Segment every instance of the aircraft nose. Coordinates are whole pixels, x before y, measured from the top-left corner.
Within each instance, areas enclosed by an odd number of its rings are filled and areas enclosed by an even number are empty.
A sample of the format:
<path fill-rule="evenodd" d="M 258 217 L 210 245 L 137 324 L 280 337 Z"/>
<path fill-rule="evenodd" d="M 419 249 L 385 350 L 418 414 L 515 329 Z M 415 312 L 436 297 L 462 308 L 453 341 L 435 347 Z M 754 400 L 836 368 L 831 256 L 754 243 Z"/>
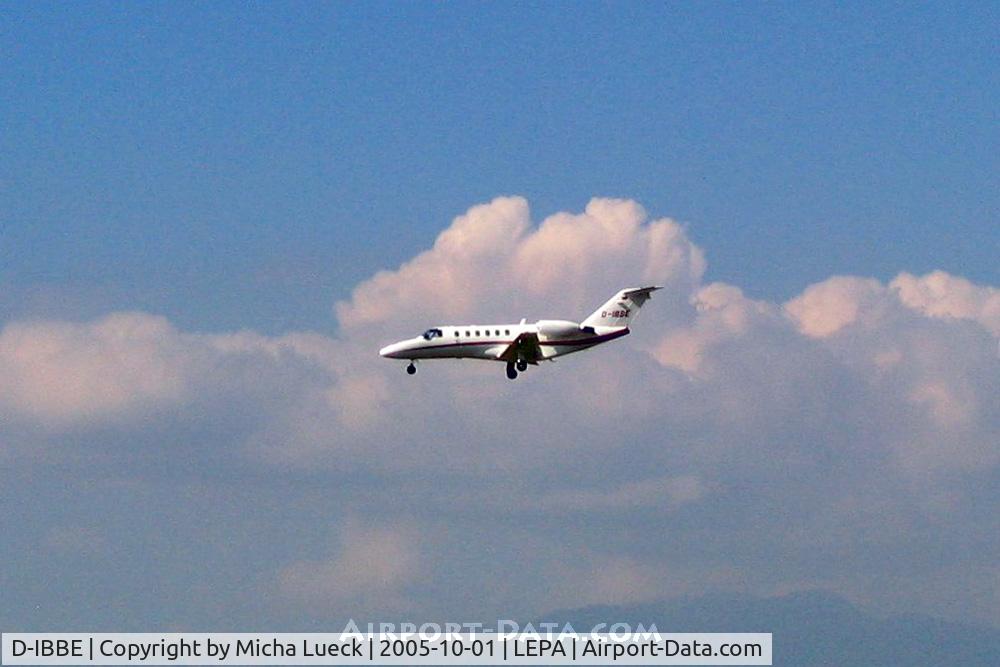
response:
<path fill-rule="evenodd" d="M 404 343 L 400 342 L 398 343 L 390 344 L 380 349 L 379 353 L 381 357 L 397 358 L 399 352 L 405 347 Z"/>

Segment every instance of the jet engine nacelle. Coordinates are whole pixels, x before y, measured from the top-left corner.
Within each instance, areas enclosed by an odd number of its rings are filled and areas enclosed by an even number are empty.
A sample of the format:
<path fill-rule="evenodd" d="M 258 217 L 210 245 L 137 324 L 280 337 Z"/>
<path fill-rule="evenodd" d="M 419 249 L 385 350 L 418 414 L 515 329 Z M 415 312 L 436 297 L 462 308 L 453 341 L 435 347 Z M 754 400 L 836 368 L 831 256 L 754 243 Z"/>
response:
<path fill-rule="evenodd" d="M 538 333 L 545 338 L 568 338 L 580 334 L 582 330 L 580 324 L 575 322 L 562 320 L 541 320 L 537 322 Z"/>

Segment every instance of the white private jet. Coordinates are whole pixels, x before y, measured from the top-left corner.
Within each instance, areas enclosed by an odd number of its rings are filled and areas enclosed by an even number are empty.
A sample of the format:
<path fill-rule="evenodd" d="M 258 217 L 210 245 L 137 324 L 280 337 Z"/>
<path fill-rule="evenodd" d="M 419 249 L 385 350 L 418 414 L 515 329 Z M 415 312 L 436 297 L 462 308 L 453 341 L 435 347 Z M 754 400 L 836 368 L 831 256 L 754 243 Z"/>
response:
<path fill-rule="evenodd" d="M 630 334 L 629 323 L 639 309 L 660 286 L 623 289 L 581 323 L 562 320 L 540 320 L 533 324 L 527 324 L 523 318 L 519 324 L 441 326 L 428 329 L 420 336 L 383 347 L 379 352 L 382 357 L 411 360 L 405 370 L 412 376 L 417 370 L 415 362 L 422 359 L 480 359 L 505 362 L 507 378 L 514 379 L 531 364 L 586 349 Z"/>

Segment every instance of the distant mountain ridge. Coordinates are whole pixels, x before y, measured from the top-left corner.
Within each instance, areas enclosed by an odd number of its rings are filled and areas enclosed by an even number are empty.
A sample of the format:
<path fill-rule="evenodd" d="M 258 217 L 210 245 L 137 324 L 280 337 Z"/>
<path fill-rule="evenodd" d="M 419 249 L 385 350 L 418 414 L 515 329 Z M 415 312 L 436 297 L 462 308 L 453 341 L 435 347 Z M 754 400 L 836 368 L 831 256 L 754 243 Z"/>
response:
<path fill-rule="evenodd" d="M 809 591 L 767 598 L 733 594 L 720 594 L 623 606 L 603 605 L 549 612 L 541 617 L 540 622 L 571 623 L 577 631 L 585 631 L 597 623 L 655 624 L 659 632 L 771 632 L 773 636 L 773 665 L 793 667 L 874 667 L 929 666 L 1000 667 L 1000 629 L 970 624 L 949 622 L 925 616 L 908 614 L 882 618 L 860 609 L 842 597 L 820 591 Z"/>

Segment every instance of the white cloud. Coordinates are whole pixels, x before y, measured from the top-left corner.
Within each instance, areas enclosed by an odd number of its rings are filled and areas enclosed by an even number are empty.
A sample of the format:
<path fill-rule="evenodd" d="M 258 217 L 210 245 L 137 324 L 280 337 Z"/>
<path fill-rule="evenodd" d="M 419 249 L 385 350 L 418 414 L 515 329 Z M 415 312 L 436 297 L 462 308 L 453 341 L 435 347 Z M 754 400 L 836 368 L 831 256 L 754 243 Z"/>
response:
<path fill-rule="evenodd" d="M 921 277 L 903 272 L 890 283 L 890 287 L 897 290 L 902 303 L 931 317 L 937 317 L 965 319 L 976 321 L 996 336 L 1000 336 L 1000 289 L 992 287 L 975 285 L 961 277 L 953 276 L 943 271 L 935 271 Z"/>
<path fill-rule="evenodd" d="M 806 335 L 820 338 L 829 336 L 858 321 L 861 316 L 871 310 L 872 306 L 879 298 L 884 290 L 877 280 L 843 276 L 836 276 L 809 287 L 799 296 L 788 302 L 785 306 L 787 312 L 797 324 L 800 331 Z"/>
<path fill-rule="evenodd" d="M 383 271 L 356 287 L 349 301 L 336 304 L 338 319 L 347 337 L 395 332 L 401 334 L 431 321 L 466 321 L 475 319 L 559 316 L 583 318 L 618 289 L 640 283 L 667 285 L 663 300 L 684 299 L 706 269 L 702 252 L 687 237 L 682 227 L 670 219 L 648 221 L 645 211 L 633 201 L 594 198 L 582 214 L 558 213 L 532 227 L 526 200 L 510 196 L 470 209 L 439 236 L 432 249 L 420 254 L 395 271 Z"/>
<path fill-rule="evenodd" d="M 379 331 L 376 325 L 407 320 L 433 313 L 445 318 L 459 318 L 473 312 L 482 293 L 491 291 L 489 286 L 501 284 L 510 278 L 506 271 L 506 261 L 529 225 L 527 202 L 522 197 L 497 198 L 492 203 L 473 207 L 465 215 L 457 217 L 449 228 L 440 234 L 433 248 L 418 255 L 396 271 L 382 271 L 355 288 L 351 301 L 336 304 L 339 325 L 349 331 L 365 327 Z"/>
<path fill-rule="evenodd" d="M 775 309 L 767 304 L 746 299 L 739 288 L 721 283 L 714 283 L 698 289 L 690 298 L 698 313 L 694 321 L 687 326 L 672 327 L 664 333 L 653 354 L 661 364 L 694 374 L 701 370 L 706 350 L 712 345 L 743 336 L 754 321 L 760 322 L 774 316 Z"/>
<path fill-rule="evenodd" d="M 0 335 L 0 405 L 42 421 L 62 423 L 147 408 L 152 405 L 178 402 L 185 392 L 183 351 L 176 346 L 179 335 L 164 318 L 138 313 L 119 313 L 88 324 L 54 323 L 14 323 L 5 327 Z"/>
<path fill-rule="evenodd" d="M 864 590 L 852 568 L 874 568 L 871 536 L 879 536 L 878 552 L 906 564 L 910 528 L 923 526 L 942 539 L 967 538 L 982 480 L 997 475 L 1000 457 L 998 290 L 937 271 L 921 278 L 902 273 L 887 285 L 869 278 L 837 276 L 810 286 L 785 304 L 749 299 L 736 285 L 701 283 L 706 261 L 681 224 L 649 217 L 636 202 L 595 198 L 582 213 L 558 213 L 534 225 L 525 200 L 512 196 L 472 208 L 443 231 L 431 249 L 358 285 L 349 300 L 336 305 L 341 331 L 336 339 L 306 332 L 270 338 L 249 332 L 209 335 L 179 332 L 161 317 L 122 313 L 88 323 L 9 323 L 0 334 L 0 415 L 5 417 L 1 454 L 11 455 L 97 425 L 107 437 L 123 430 L 137 459 L 146 448 L 164 447 L 174 431 L 205 432 L 205 460 L 225 446 L 267 470 L 343 474 L 366 481 L 368 500 L 389 517 L 404 503 L 410 511 L 526 523 L 521 534 L 607 545 L 576 573 L 595 582 L 595 597 L 574 597 L 573 583 L 554 584 L 558 599 L 588 602 L 641 599 L 644 593 L 666 594 L 673 584 L 739 581 L 764 593 L 801 581 L 837 581 L 850 591 Z M 594 351 L 530 370 L 512 384 L 492 363 L 426 363 L 415 378 L 376 355 L 379 346 L 435 323 L 585 316 L 618 288 L 642 282 L 666 285 L 638 315 L 632 336 Z M 390 521 L 374 527 L 349 524 L 334 555 L 292 563 L 281 573 L 282 590 L 294 599 L 372 599 L 389 607 L 403 604 L 423 547 L 415 534 Z M 553 568 L 558 555 L 532 562 L 529 537 L 521 567 Z M 442 567 L 470 567 L 441 552 L 432 561 Z M 825 562 L 832 547 L 843 552 L 842 564 Z M 858 511 L 857 497 L 878 511 Z M 609 512 L 628 521 L 596 520 Z"/>

